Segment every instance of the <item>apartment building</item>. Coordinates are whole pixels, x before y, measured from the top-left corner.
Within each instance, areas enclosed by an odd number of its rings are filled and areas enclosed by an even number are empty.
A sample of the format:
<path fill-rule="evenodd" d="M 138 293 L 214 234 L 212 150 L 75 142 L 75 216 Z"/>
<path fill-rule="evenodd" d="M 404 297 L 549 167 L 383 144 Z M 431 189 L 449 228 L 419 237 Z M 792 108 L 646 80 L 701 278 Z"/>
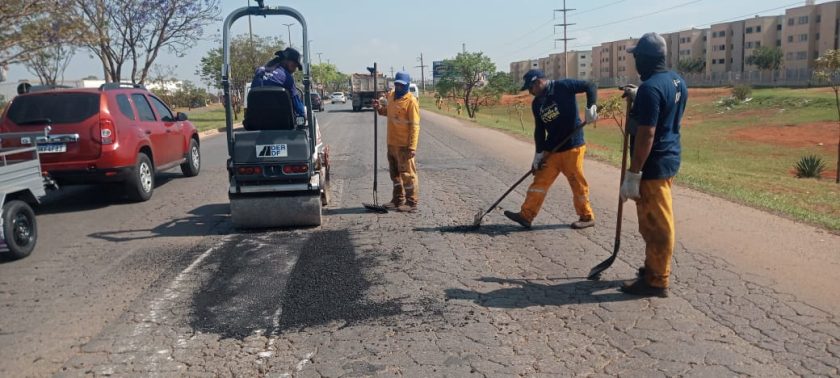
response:
<path fill-rule="evenodd" d="M 838 29 L 840 25 L 840 20 L 838 13 L 840 9 L 840 2 L 833 2 L 816 5 L 810 0 L 805 6 L 787 9 L 782 22 L 782 36 L 781 41 L 784 63 L 783 73 L 786 78 L 795 79 L 809 76 L 816 59 L 828 49 L 838 49 Z"/>
<path fill-rule="evenodd" d="M 602 52 L 602 46 L 594 46 L 591 51 L 590 58 L 591 60 L 589 76 L 590 74 L 590 79 L 596 82 L 600 82 L 601 78 L 604 78 L 602 71 L 602 60 L 601 56 Z"/>
<path fill-rule="evenodd" d="M 575 72 L 576 73 L 572 76 L 578 79 L 587 81 L 592 80 L 592 76 L 591 72 L 593 59 L 592 58 L 592 51 L 577 51 L 573 53 L 575 62 L 574 61 Z"/>
<path fill-rule="evenodd" d="M 675 69 L 679 62 L 679 32 L 674 33 L 669 33 L 661 34 L 666 43 L 666 60 L 667 64 L 670 69 Z"/>
<path fill-rule="evenodd" d="M 744 64 L 740 71 L 747 72 L 752 72 L 759 71 L 759 68 L 753 65 L 746 64 L 746 59 L 751 56 L 760 47 L 776 47 L 781 48 L 782 42 L 783 16 L 773 16 L 757 17 L 750 19 L 744 21 L 744 31 L 743 50 Z"/>
<path fill-rule="evenodd" d="M 510 72 L 511 76 L 515 82 L 521 84 L 525 73 L 533 67 L 535 63 L 531 60 L 524 60 L 522 61 L 512 62 L 510 65 Z"/>
<path fill-rule="evenodd" d="M 706 47 L 706 65 L 705 70 L 707 77 L 714 79 L 720 79 L 725 77 L 732 72 L 740 72 L 743 70 L 744 58 L 744 51 L 743 46 L 745 22 L 743 21 L 730 22 L 717 24 L 712 25 L 708 32 Z"/>
<path fill-rule="evenodd" d="M 565 77 L 565 69 L 567 65 L 567 61 L 564 53 L 549 54 L 549 69 L 544 72 L 548 78 L 553 80 Z"/>
<path fill-rule="evenodd" d="M 709 29 L 693 29 L 689 30 L 681 31 L 678 34 L 678 45 L 677 50 L 678 58 L 678 62 L 689 60 L 701 59 L 705 61 L 708 36 L 707 35 Z"/>
<path fill-rule="evenodd" d="M 638 39 L 632 38 L 613 42 L 612 45 L 615 50 L 615 71 L 613 71 L 612 76 L 620 83 L 638 82 L 639 76 L 635 66 L 635 60 L 632 54 L 628 52 L 628 49 L 634 46 L 638 43 Z"/>

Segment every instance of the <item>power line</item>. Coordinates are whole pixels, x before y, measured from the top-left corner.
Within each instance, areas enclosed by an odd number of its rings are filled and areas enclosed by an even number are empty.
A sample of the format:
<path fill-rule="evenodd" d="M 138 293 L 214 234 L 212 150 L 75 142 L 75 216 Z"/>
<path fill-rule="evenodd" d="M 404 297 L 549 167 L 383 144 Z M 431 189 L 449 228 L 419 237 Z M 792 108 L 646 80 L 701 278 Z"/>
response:
<path fill-rule="evenodd" d="M 563 38 L 554 38 L 556 49 L 556 41 L 563 41 L 564 49 L 564 78 L 568 78 L 568 59 L 567 55 L 568 49 L 568 41 L 575 39 L 573 38 L 568 38 L 568 34 L 567 27 L 576 24 L 571 24 L 567 22 L 567 13 L 576 9 L 566 9 L 566 0 L 563 0 L 563 9 L 555 9 L 554 12 L 563 12 L 563 22 L 560 24 L 554 24 L 556 34 L 556 26 L 563 26 Z"/>
<path fill-rule="evenodd" d="M 508 46 L 511 45 L 521 39 L 530 35 L 534 32 L 554 21 L 553 17 L 548 20 L 542 24 L 514 39 L 509 42 L 503 44 L 504 46 Z"/>
<path fill-rule="evenodd" d="M 695 0 L 673 6 L 648 13 L 636 16 L 618 20 L 603 24 L 574 30 L 575 32 L 600 28 L 605 26 L 609 26 L 653 15 L 680 8 L 689 5 L 703 1 L 705 0 Z"/>
<path fill-rule="evenodd" d="M 632 20 L 657 14 L 665 12 L 696 3 L 703 1 L 704 0 L 694 0 L 684 3 L 680 4 L 641 15 L 619 20 L 604 24 L 580 29 L 574 30 L 570 30 L 573 32 L 578 31 L 589 30 L 606 26 L 608 26 Z M 504 58 L 507 58 L 519 52 L 527 49 L 532 47 L 537 44 L 553 37 L 553 34 L 552 34 L 533 43 L 505 55 Z"/>
<path fill-rule="evenodd" d="M 572 13 L 575 15 L 579 15 L 589 13 L 598 10 L 606 8 L 625 1 L 627 0 L 619 0 L 612 3 L 607 4 L 602 6 L 582 11 L 578 11 Z"/>

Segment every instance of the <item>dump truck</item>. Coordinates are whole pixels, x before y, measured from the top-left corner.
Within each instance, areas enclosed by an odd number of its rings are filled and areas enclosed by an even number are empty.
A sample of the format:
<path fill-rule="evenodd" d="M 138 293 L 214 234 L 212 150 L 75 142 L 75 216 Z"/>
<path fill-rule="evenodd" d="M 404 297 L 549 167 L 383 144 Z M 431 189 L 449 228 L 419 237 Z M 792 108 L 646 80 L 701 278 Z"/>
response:
<path fill-rule="evenodd" d="M 352 107 L 353 111 L 359 111 L 363 108 L 372 108 L 372 101 L 382 95 L 392 87 L 393 79 L 386 79 L 383 74 L 379 73 L 376 82 L 376 88 L 374 88 L 374 79 L 371 74 L 361 73 L 357 73 L 351 75 Z"/>

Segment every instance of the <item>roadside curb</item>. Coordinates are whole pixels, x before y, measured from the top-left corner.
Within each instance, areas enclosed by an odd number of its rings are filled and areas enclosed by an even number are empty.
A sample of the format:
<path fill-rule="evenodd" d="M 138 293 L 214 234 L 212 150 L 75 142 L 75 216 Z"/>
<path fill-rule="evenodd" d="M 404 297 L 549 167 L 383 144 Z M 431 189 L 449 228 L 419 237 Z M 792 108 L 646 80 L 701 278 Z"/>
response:
<path fill-rule="evenodd" d="M 200 132 L 199 133 L 199 137 L 200 139 L 204 139 L 208 137 L 216 135 L 220 133 L 224 133 L 225 131 L 225 127 L 215 129 L 207 130 Z M 240 127 L 241 127 L 241 123 L 236 123 L 238 124 L 234 124 L 234 129 Z"/>

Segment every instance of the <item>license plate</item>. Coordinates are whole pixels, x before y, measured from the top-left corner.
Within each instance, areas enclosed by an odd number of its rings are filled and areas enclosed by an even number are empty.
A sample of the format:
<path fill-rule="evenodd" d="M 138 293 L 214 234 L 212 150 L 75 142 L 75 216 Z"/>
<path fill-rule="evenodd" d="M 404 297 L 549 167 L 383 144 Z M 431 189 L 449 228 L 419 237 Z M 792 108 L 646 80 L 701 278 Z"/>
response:
<path fill-rule="evenodd" d="M 262 158 L 287 157 L 288 153 L 287 144 L 275 144 L 271 145 L 257 145 L 256 148 L 257 157 Z"/>
<path fill-rule="evenodd" d="M 37 149 L 39 153 L 61 153 L 66 152 L 66 143 L 47 143 L 45 144 L 38 144 Z"/>

